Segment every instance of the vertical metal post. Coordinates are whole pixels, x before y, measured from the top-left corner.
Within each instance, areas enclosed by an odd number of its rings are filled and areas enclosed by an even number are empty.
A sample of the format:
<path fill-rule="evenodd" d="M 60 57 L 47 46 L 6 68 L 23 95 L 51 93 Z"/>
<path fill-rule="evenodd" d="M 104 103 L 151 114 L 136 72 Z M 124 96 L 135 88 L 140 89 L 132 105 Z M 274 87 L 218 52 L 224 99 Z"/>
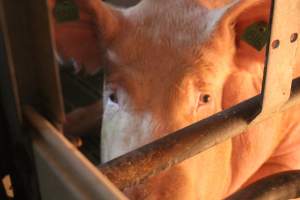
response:
<path fill-rule="evenodd" d="M 58 77 L 58 70 L 54 59 L 53 44 L 48 13 L 47 0 L 29 0 L 25 1 L 9 0 L 0 0 L 0 31 L 1 35 L 0 66 L 0 102 L 3 106 L 9 129 L 7 132 L 0 132 L 8 139 L 7 143 L 10 147 L 7 151 L 12 150 L 11 162 L 12 161 L 14 170 L 11 175 L 15 192 L 15 199 L 30 200 L 40 199 L 38 183 L 35 169 L 33 152 L 31 144 L 31 130 L 24 126 L 22 114 L 21 105 L 26 104 L 34 105 L 41 112 L 54 124 L 58 127 L 62 122 L 64 118 L 63 105 L 60 89 L 60 85 Z"/>
<path fill-rule="evenodd" d="M 51 30 L 48 11 L 47 0 L 30 0 L 24 1 L 4 0 L 0 0 L 0 15 L 1 29 L 4 35 L 4 41 L 11 69 L 15 72 L 17 83 L 17 87 L 21 104 L 29 104 L 34 105 L 39 108 L 40 111 L 49 118 L 51 122 L 58 124 L 63 122 L 64 118 L 64 111 L 57 65 L 55 61 L 54 50 L 54 41 L 51 36 Z"/>
<path fill-rule="evenodd" d="M 271 33 L 270 42 L 268 46 L 265 71 L 264 76 L 262 95 L 263 95 L 262 104 L 262 115 L 268 112 L 277 112 L 283 104 L 289 99 L 293 77 L 293 70 L 295 66 L 296 57 L 298 45 L 298 40 L 297 40 L 300 24 L 300 17 L 299 13 L 300 7 L 300 0 L 273 0 L 271 20 L 272 29 Z"/>

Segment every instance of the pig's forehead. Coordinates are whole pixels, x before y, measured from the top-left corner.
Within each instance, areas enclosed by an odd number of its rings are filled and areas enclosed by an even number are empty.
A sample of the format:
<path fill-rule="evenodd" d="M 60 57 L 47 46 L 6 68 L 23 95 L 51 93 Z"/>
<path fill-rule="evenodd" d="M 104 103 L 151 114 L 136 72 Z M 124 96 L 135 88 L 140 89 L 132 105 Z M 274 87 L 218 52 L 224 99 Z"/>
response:
<path fill-rule="evenodd" d="M 207 40 L 215 29 L 217 23 L 223 15 L 225 11 L 222 9 L 211 10 L 204 7 L 199 3 L 190 3 L 187 1 L 177 0 L 166 0 L 165 2 L 159 1 L 144 1 L 137 6 L 123 11 L 123 14 L 128 23 L 125 23 L 123 33 L 129 37 L 135 37 L 136 40 L 145 40 L 150 43 L 158 45 L 160 44 L 167 45 L 171 48 L 178 48 L 197 45 Z"/>
<path fill-rule="evenodd" d="M 225 11 L 210 10 L 195 3 L 191 5 L 185 5 L 183 0 L 181 5 L 174 3 L 176 1 L 165 0 L 167 3 L 159 3 L 151 5 L 144 5 L 143 3 L 136 7 L 123 11 L 125 21 L 121 33 L 107 50 L 108 59 L 116 66 L 126 69 L 128 68 L 130 72 L 145 74 L 149 77 L 153 77 L 148 73 L 155 71 L 154 76 L 170 74 L 174 73 L 183 74 L 187 68 L 192 68 L 196 60 L 199 65 L 199 59 L 202 52 L 202 46 L 207 40 L 211 39 L 211 34 L 214 30 L 217 23 Z M 162 1 L 142 1 L 146 3 Z"/>
<path fill-rule="evenodd" d="M 186 52 L 179 52 L 164 46 L 157 47 L 152 47 L 150 45 L 139 43 L 138 46 L 135 42 L 133 45 L 129 45 L 126 49 L 126 46 L 122 47 L 109 48 L 107 51 L 107 57 L 109 61 L 109 66 L 111 73 L 115 72 L 128 74 L 135 77 L 147 77 L 151 78 L 153 76 L 157 77 L 160 76 L 170 75 L 174 73 L 183 73 L 186 68 L 192 65 L 199 56 L 195 55 L 194 58 L 189 59 L 185 56 Z"/>
<path fill-rule="evenodd" d="M 171 85 L 176 82 L 178 85 L 185 80 L 197 75 L 198 79 L 210 79 L 212 74 L 214 76 L 220 68 L 211 63 L 210 59 L 207 59 L 204 53 L 205 49 L 201 49 L 190 52 L 182 51 L 181 53 L 177 51 L 170 51 L 170 49 L 158 49 L 154 50 L 150 48 L 146 48 L 146 50 L 139 52 L 128 48 L 121 51 L 113 49 L 107 49 L 107 56 L 110 64 L 107 67 L 107 74 L 113 82 L 118 82 L 132 84 L 138 82 L 138 85 L 142 86 L 142 85 L 154 88 L 160 88 L 162 83 L 165 85 Z"/>

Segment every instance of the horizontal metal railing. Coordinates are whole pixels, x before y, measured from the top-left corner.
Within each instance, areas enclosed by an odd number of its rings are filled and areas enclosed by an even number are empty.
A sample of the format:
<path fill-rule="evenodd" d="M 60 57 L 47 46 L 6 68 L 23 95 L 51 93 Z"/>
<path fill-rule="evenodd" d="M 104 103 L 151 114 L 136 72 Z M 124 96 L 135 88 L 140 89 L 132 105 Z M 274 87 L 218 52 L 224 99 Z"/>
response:
<path fill-rule="evenodd" d="M 278 114 L 299 103 L 300 103 L 300 78 L 293 80 L 291 96 L 287 103 L 283 105 L 280 109 L 273 113 L 266 113 L 266 115 L 261 115 L 251 123 L 250 122 L 258 114 L 261 105 L 260 103 L 261 95 L 252 98 L 233 107 L 187 127 L 166 136 L 127 154 L 113 160 L 100 166 L 99 169 L 120 189 L 137 184 L 152 176 L 153 176 L 175 165 L 212 147 L 245 131 L 246 129 L 259 123 L 267 118 L 274 117 Z"/>
<path fill-rule="evenodd" d="M 287 103 L 282 106 L 278 111 L 267 116 L 261 115 L 259 120 L 251 121 L 256 115 L 260 107 L 260 95 L 252 98 L 235 106 L 228 110 L 216 114 L 207 119 L 203 120 L 152 143 L 120 157 L 100 166 L 100 171 L 94 166 L 75 148 L 69 143 L 59 131 L 33 109 L 29 107 L 23 110 L 27 119 L 36 130 L 38 134 L 34 137 L 33 144 L 36 157 L 40 157 L 46 161 L 50 167 L 58 176 L 71 193 L 80 199 L 84 196 L 87 199 L 91 198 L 116 199 L 127 199 L 116 187 L 120 189 L 140 183 L 148 178 L 157 174 L 189 158 L 241 133 L 248 128 L 266 119 L 274 117 L 284 111 L 300 103 L 300 78 L 293 80 L 291 96 Z M 295 198 L 300 196 L 298 184 L 299 170 L 279 176 L 275 175 L 267 178 L 267 182 L 273 184 L 272 187 L 268 184 L 252 184 L 249 188 L 257 188 L 264 192 L 257 193 L 257 196 L 264 197 L 265 193 L 274 195 L 274 191 L 269 188 L 277 188 L 281 195 Z M 249 193 L 247 188 L 227 199 L 246 199 L 241 197 L 246 193 Z M 288 186 L 289 189 L 281 189 Z M 289 179 L 283 177 L 290 177 Z"/>
<path fill-rule="evenodd" d="M 292 91 L 291 86 L 293 75 L 293 71 L 297 58 L 298 40 L 293 40 L 291 36 L 298 34 L 299 28 L 299 10 L 300 0 L 294 0 L 282 1 L 276 0 L 272 2 L 272 12 L 270 16 L 270 25 L 271 31 L 270 40 L 267 47 L 266 60 L 266 64 L 264 74 L 263 89 L 261 94 L 235 106 L 192 125 L 182 129 L 129 153 L 100 166 L 99 169 L 108 176 L 110 180 L 122 189 L 139 183 L 156 174 L 171 167 L 176 164 L 181 162 L 220 143 L 241 133 L 250 127 L 259 123 L 267 118 L 272 117 L 278 114 L 299 102 L 300 83 L 299 78 L 293 81 Z M 272 41 L 280 42 L 280 45 L 273 47 Z M 289 21 L 288 26 L 285 21 Z"/>
<path fill-rule="evenodd" d="M 277 200 L 283 200 L 299 198 L 300 196 L 300 170 L 296 170 L 292 171 L 288 171 L 272 175 L 262 179 L 239 191 L 224 200 L 270 200 L 268 199 Z"/>

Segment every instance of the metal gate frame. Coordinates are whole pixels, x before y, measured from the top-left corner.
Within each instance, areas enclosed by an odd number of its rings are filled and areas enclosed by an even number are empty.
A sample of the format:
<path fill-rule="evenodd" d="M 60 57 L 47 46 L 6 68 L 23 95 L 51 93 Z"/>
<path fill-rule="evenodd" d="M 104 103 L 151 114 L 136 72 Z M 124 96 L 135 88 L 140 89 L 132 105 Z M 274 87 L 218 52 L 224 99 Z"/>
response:
<path fill-rule="evenodd" d="M 32 137 L 32 151 L 30 156 L 34 155 L 39 183 L 39 190 L 43 199 L 52 199 L 53 192 L 58 192 L 67 199 L 89 199 L 93 198 L 106 199 L 127 199 L 116 187 L 121 188 L 136 184 L 156 174 L 217 144 L 233 137 L 267 118 L 272 117 L 295 105 L 300 103 L 300 79 L 294 80 L 292 85 L 292 70 L 297 52 L 298 41 L 291 40 L 292 35 L 299 32 L 300 16 L 297 12 L 300 7 L 300 0 L 273 0 L 271 20 L 272 24 L 272 31 L 268 47 L 262 94 L 252 98 L 231 108 L 194 124 L 100 166 L 98 170 L 61 135 L 60 128 L 64 117 L 63 108 L 63 103 L 58 75 L 58 69 L 54 57 L 52 32 L 49 21 L 49 15 L 46 0 L 29 0 L 21 2 L 14 0 L 0 0 L 0 11 L 1 29 L 4 35 L 7 58 L 7 79 L 1 81 L 1 90 L 8 85 L 11 97 L 2 97 L 5 103 L 13 102 L 12 109 L 7 109 L 7 114 L 14 111 L 14 123 L 10 126 L 17 124 L 18 134 L 12 139 L 17 141 L 20 137 L 27 138 Z M 299 178 L 288 180 L 293 183 L 298 183 Z M 300 190 L 299 184 L 294 184 L 296 192 Z M 299 177 L 300 172 L 296 171 L 287 175 L 295 174 Z M 34 128 L 35 133 L 28 135 Z M 297 197 L 294 193 L 289 198 Z M 28 143 L 24 142 L 23 145 L 28 147 Z M 274 45 L 280 41 L 280 46 Z M 285 81 L 276 81 L 280 78 Z M 280 59 L 283 54 L 285 59 Z M 26 124 L 27 129 L 23 129 Z"/>

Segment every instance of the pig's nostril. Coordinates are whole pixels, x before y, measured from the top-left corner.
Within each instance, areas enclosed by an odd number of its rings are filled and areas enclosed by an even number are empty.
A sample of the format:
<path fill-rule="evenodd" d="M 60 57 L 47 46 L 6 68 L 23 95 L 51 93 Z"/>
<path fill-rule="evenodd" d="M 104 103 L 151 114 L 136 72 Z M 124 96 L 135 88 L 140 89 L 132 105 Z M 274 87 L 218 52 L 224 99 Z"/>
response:
<path fill-rule="evenodd" d="M 109 95 L 109 98 L 112 102 L 117 103 L 118 103 L 118 99 L 116 94 L 114 93 L 113 93 Z"/>
<path fill-rule="evenodd" d="M 209 94 L 205 94 L 201 96 L 201 101 L 204 103 L 209 103 L 211 100 L 211 96 Z"/>

